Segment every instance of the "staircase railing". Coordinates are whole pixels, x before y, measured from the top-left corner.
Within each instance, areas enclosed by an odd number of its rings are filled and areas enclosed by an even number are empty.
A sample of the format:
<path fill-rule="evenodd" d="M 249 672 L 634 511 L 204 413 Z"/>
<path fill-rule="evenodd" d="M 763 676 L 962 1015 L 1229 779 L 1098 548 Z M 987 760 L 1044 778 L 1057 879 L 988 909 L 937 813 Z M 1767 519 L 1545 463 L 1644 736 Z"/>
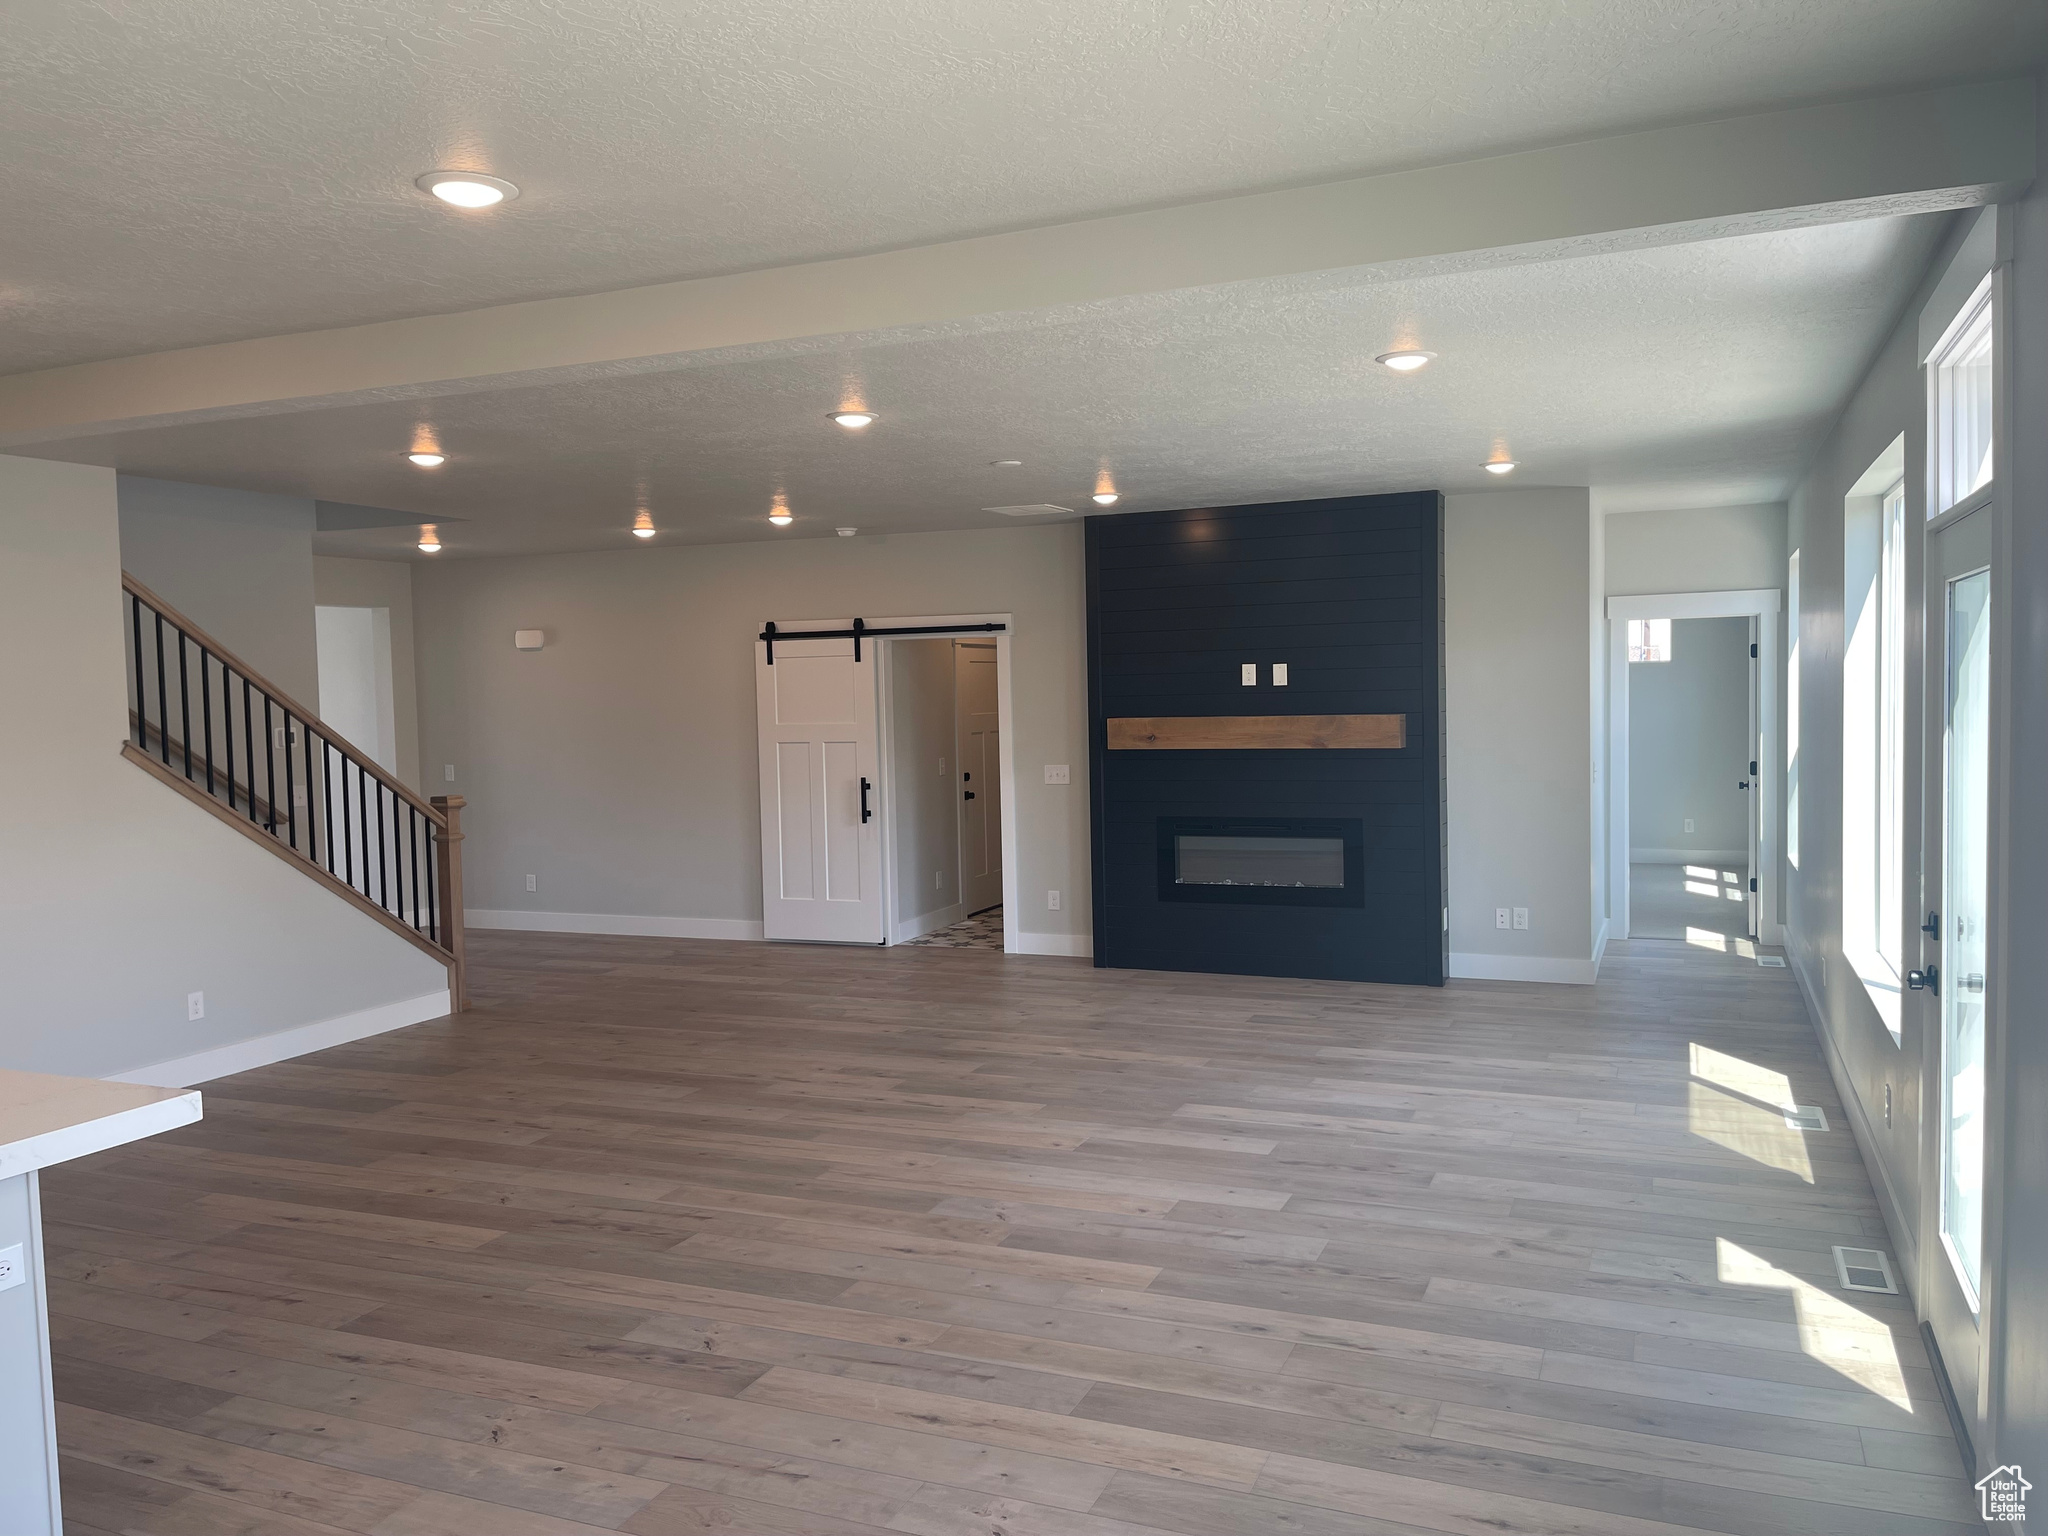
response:
<path fill-rule="evenodd" d="M 131 703 L 125 756 L 268 847 L 449 966 L 452 1007 L 467 1007 L 462 914 L 460 796 L 423 798 L 132 577 L 123 573 Z"/>

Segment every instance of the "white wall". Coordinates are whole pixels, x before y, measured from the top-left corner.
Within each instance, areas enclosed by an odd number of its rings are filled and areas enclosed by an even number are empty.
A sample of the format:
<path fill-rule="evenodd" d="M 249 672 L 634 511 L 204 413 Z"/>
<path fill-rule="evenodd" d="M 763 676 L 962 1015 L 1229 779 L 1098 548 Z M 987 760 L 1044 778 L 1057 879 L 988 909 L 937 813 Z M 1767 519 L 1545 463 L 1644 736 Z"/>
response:
<path fill-rule="evenodd" d="M 118 480 L 120 558 L 123 568 L 301 705 L 319 712 L 312 540 L 315 514 L 312 500 L 119 475 Z"/>
<path fill-rule="evenodd" d="M 892 761 L 891 795 L 884 807 L 892 835 L 897 884 L 896 939 L 912 937 L 967 915 L 960 909 L 959 840 L 956 788 L 960 781 L 956 759 L 954 649 L 950 638 L 887 641 Z"/>
<path fill-rule="evenodd" d="M 444 792 L 422 784 L 419 754 L 417 691 L 411 563 L 318 556 L 312 560 L 314 597 L 317 604 L 382 609 L 388 613 L 392 705 L 396 761 L 393 771 L 409 787 L 422 794 Z"/>
<path fill-rule="evenodd" d="M 321 719 L 344 739 L 389 771 L 395 763 L 389 609 L 364 607 L 320 605 L 315 610 L 322 706 Z"/>
<path fill-rule="evenodd" d="M 1445 554 L 1450 947 L 1452 974 L 1591 982 L 1596 949 L 1594 668 L 1591 659 L 1595 553 L 1588 491 L 1565 487 L 1447 496 Z M 1523 931 L 1496 929 L 1494 912 L 1500 906 L 1530 908 L 1530 927 Z"/>
<path fill-rule="evenodd" d="M 1729 507 L 1611 514 L 1602 518 L 1606 594 L 1623 595 L 1778 588 L 1784 586 L 1786 509 L 1783 502 Z"/>
<path fill-rule="evenodd" d="M 1629 666 L 1629 825 L 1632 862 L 1669 862 L 1685 858 L 1740 861 L 1749 844 L 1748 794 L 1737 786 L 1749 776 L 1749 621 L 1737 618 L 1675 620 L 1671 661 Z"/>
<path fill-rule="evenodd" d="M 0 668 L 0 714 L 14 734 L 0 760 L 0 1044 L 0 1066 L 90 1076 L 113 1075 L 290 1030 L 411 1003 L 407 1021 L 445 1011 L 446 969 L 120 756 L 128 715 L 119 586 L 122 554 L 112 470 L 0 456 L 0 640 L 9 654 L 36 656 L 38 665 Z M 187 1022 L 186 997 L 204 991 L 206 1017 Z"/>
<path fill-rule="evenodd" d="M 1021 933 L 1055 953 L 1084 952 L 1090 928 L 1083 559 L 1078 524 L 996 530 L 667 548 L 436 563 L 416 568 L 414 583 L 424 761 L 431 790 L 464 794 L 468 904 L 493 922 L 735 937 L 758 933 L 761 915 L 754 642 L 764 621 L 980 612 L 1013 613 L 1012 676 Z M 515 652 L 513 631 L 544 629 L 544 650 Z M 1044 785 L 1043 763 L 1074 764 L 1073 784 Z M 1046 910 L 1047 889 L 1065 893 L 1061 912 Z M 439 777 L 446 763 L 458 768 L 453 785 Z"/>

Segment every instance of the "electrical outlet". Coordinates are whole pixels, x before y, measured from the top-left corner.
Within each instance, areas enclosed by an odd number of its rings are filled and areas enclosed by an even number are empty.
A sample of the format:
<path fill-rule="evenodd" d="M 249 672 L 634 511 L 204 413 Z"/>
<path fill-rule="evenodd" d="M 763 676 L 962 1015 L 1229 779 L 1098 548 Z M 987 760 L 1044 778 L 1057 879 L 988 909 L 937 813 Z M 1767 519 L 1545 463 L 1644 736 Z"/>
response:
<path fill-rule="evenodd" d="M 533 874 L 527 874 L 525 877 L 525 888 L 529 893 L 537 891 L 537 877 Z"/>
<path fill-rule="evenodd" d="M 1689 834 L 1695 831 L 1695 820 L 1689 818 L 1684 820 L 1683 825 L 1684 832 Z"/>
<path fill-rule="evenodd" d="M 205 1013 L 205 1006 L 204 995 L 202 991 L 195 991 L 188 994 L 188 1021 L 194 1021 L 202 1019 Z"/>
<path fill-rule="evenodd" d="M 1058 765 L 1046 764 L 1044 768 L 1044 782 L 1048 784 L 1070 784 L 1070 765 Z"/>
<path fill-rule="evenodd" d="M 1241 686 L 1253 687 L 1257 685 L 1258 677 L 1258 667 L 1256 663 L 1243 663 L 1240 670 Z"/>
<path fill-rule="evenodd" d="M 1510 909 L 1504 907 L 1496 909 L 1496 929 L 1508 929 L 1511 925 Z"/>
<path fill-rule="evenodd" d="M 1057 890 L 1047 890 L 1047 910 L 1056 911 L 1061 910 L 1061 893 Z"/>
<path fill-rule="evenodd" d="M 1513 928 L 1517 930 L 1528 930 L 1530 925 L 1529 914 L 1529 909 L 1525 907 L 1515 907 L 1513 911 Z"/>
<path fill-rule="evenodd" d="M 0 1249 L 0 1291 L 11 1289 L 24 1283 L 27 1278 L 23 1245 L 18 1243 Z"/>
<path fill-rule="evenodd" d="M 455 765 L 451 763 L 444 765 L 444 778 L 446 782 L 453 783 L 456 779 L 456 772 Z"/>
<path fill-rule="evenodd" d="M 1289 685 L 1289 668 L 1287 663 L 1275 663 L 1272 667 L 1272 682 L 1274 687 L 1284 687 Z"/>

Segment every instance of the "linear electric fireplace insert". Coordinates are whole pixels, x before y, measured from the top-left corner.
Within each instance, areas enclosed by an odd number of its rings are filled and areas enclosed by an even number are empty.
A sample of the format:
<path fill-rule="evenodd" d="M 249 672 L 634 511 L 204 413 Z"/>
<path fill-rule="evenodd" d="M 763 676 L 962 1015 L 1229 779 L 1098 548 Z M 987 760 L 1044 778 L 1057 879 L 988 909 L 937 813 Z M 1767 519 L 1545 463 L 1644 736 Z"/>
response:
<path fill-rule="evenodd" d="M 1203 818 L 1162 816 L 1158 818 L 1159 897 L 1166 901 L 1317 906 L 1363 906 L 1363 824 L 1357 819 L 1278 818 Z"/>

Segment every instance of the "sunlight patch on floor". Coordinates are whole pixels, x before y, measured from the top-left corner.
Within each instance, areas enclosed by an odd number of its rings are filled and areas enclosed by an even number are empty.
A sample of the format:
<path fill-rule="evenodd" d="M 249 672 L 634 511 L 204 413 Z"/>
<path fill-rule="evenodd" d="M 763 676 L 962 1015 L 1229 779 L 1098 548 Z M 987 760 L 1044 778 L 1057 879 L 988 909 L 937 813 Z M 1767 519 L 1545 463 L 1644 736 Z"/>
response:
<path fill-rule="evenodd" d="M 1764 1165 L 1787 1172 L 1812 1185 L 1814 1178 L 1803 1132 L 1785 1122 L 1794 1102 L 1789 1078 L 1780 1073 L 1694 1042 L 1690 1046 L 1691 1079 L 1688 1085 L 1688 1128 L 1693 1134 Z"/>
<path fill-rule="evenodd" d="M 1916 1411 L 1907 1388 L 1892 1331 L 1882 1320 L 1869 1316 L 1842 1298 L 1776 1266 L 1723 1238 L 1717 1238 L 1717 1270 L 1722 1284 L 1768 1288 L 1792 1293 L 1801 1352 L 1909 1413 Z"/>
<path fill-rule="evenodd" d="M 1687 926 L 1685 943 L 1692 946 L 1753 959 L 1756 954 L 1755 942 L 1747 938 L 1730 936 L 1709 930 Z"/>

